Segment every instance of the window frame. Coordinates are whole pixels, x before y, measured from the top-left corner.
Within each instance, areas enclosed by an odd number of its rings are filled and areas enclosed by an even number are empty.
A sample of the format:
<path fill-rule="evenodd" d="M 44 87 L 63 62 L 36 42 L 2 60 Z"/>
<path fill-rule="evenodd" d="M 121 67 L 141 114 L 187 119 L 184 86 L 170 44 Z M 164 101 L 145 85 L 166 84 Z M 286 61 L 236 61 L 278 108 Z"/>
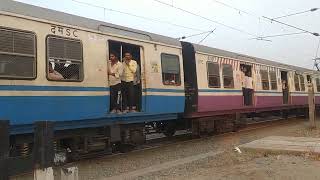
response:
<path fill-rule="evenodd" d="M 83 44 L 81 39 L 72 38 L 60 36 L 54 35 L 47 35 L 46 38 L 46 44 L 45 48 L 46 52 L 46 78 L 48 81 L 59 82 L 83 82 L 85 77 L 84 66 L 84 59 Z M 80 42 L 81 48 L 81 56 L 82 60 L 79 71 L 80 71 L 79 80 L 70 80 L 66 79 L 60 80 L 53 80 L 48 77 L 49 67 L 49 60 L 48 41 L 50 37 L 51 39 L 51 37 L 60 39 L 72 41 L 76 41 Z"/>
<path fill-rule="evenodd" d="M 232 89 L 236 88 L 234 86 L 234 72 L 233 72 L 234 70 L 232 65 L 230 64 L 222 64 L 222 73 L 223 87 L 227 89 Z M 229 76 L 224 75 L 224 67 L 227 66 L 231 67 L 232 74 L 231 78 L 232 78 L 231 86 L 227 86 L 227 88 L 225 84 L 225 79 L 223 78 L 227 77 L 231 77 Z M 221 87 L 221 82 L 220 85 Z"/>
<path fill-rule="evenodd" d="M 221 78 L 220 69 L 221 71 L 220 65 L 219 63 L 210 61 L 208 61 L 206 62 L 207 74 L 207 79 L 208 87 L 211 88 L 217 88 L 215 89 L 221 88 Z M 209 72 L 209 68 L 208 70 L 209 63 L 215 64 L 218 65 L 218 71 L 219 77 L 218 75 L 219 85 L 217 86 L 211 86 L 209 82 L 209 75 L 210 77 Z M 215 76 L 214 74 L 213 76 Z"/>
<path fill-rule="evenodd" d="M 269 73 L 270 89 L 270 90 L 278 90 L 278 88 L 277 75 L 276 71 L 271 71 L 267 72 Z M 274 89 L 272 87 L 272 83 L 275 83 L 276 84 L 276 88 Z M 273 81 L 271 74 L 273 74 L 274 72 L 275 78 Z"/>
<path fill-rule="evenodd" d="M 180 86 L 182 85 L 181 74 L 181 69 L 180 65 L 181 67 L 180 59 L 179 55 L 167 53 L 163 53 L 163 51 L 160 55 L 161 67 L 162 84 L 166 86 Z M 179 75 L 178 73 L 179 77 L 179 82 L 174 84 L 167 84 L 165 83 L 163 73 L 164 75 L 163 68 L 163 55 L 168 55 L 177 57 L 178 59 Z"/>
<path fill-rule="evenodd" d="M 0 76 L 0 79 L 3 80 L 33 80 L 37 79 L 38 74 L 37 69 L 37 59 L 38 61 L 37 54 L 38 54 L 37 43 L 38 38 L 36 33 L 33 31 L 19 29 L 15 28 L 0 26 L 0 29 L 4 29 L 4 30 L 17 32 L 24 33 L 28 33 L 33 35 L 34 37 L 34 56 L 24 56 L 27 57 L 34 57 L 33 70 L 33 77 L 15 77 L 11 76 L 3 77 Z M 20 56 L 23 54 L 15 53 L 3 52 L 2 54 L 0 51 L 0 54 L 11 55 Z"/>
<path fill-rule="evenodd" d="M 260 72 L 261 82 L 261 86 L 262 90 L 267 90 L 265 91 L 270 90 L 271 90 L 270 84 L 271 86 L 270 82 L 269 71 L 267 70 L 260 70 L 259 74 Z M 264 89 L 263 83 L 265 82 L 263 81 L 267 81 L 266 80 L 262 78 L 262 73 L 263 71 L 267 73 L 267 76 L 268 80 L 267 78 L 268 84 L 267 82 L 268 86 L 268 89 Z"/>

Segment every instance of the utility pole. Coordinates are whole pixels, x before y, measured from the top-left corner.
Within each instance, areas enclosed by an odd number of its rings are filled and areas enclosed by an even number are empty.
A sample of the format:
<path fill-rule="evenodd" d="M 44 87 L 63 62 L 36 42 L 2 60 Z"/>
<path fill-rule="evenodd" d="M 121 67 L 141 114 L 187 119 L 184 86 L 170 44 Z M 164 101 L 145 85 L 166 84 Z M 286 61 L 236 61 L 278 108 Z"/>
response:
<path fill-rule="evenodd" d="M 312 83 L 310 83 L 312 82 L 308 83 L 308 97 L 309 111 L 309 115 L 310 127 L 312 128 L 316 128 L 315 119 L 315 104 L 314 89 Z"/>

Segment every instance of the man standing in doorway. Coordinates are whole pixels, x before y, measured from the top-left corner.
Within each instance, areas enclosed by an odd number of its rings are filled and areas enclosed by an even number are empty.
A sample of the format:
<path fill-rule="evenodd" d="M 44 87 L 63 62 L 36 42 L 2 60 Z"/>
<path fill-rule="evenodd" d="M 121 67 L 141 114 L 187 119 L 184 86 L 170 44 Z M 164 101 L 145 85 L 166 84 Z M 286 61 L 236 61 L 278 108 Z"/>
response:
<path fill-rule="evenodd" d="M 239 68 L 241 69 L 240 74 L 241 72 L 240 77 L 241 84 L 243 95 L 243 102 L 246 107 L 248 105 L 247 90 L 245 84 L 247 70 L 245 66 L 243 65 Z"/>
<path fill-rule="evenodd" d="M 247 104 L 245 105 L 249 106 L 253 105 L 253 80 L 252 76 L 251 71 L 247 71 L 247 76 L 245 76 L 245 87 L 246 91 L 247 95 L 246 93 L 247 98 L 246 102 Z"/>
<path fill-rule="evenodd" d="M 134 97 L 134 87 L 133 83 L 134 79 L 137 69 L 137 63 L 136 61 L 132 59 L 132 57 L 131 53 L 127 52 L 126 51 L 123 65 L 122 85 L 123 103 L 124 113 L 131 112 L 135 112 L 137 111 L 133 109 L 134 104 L 135 106 Z"/>
<path fill-rule="evenodd" d="M 110 88 L 110 93 L 111 99 L 110 101 L 111 113 L 119 113 L 121 112 L 120 101 L 121 83 L 121 79 L 120 78 L 122 74 L 122 65 L 118 60 L 118 58 L 114 55 L 116 54 L 111 53 L 110 56 L 110 58 L 108 66 L 108 72 Z"/>

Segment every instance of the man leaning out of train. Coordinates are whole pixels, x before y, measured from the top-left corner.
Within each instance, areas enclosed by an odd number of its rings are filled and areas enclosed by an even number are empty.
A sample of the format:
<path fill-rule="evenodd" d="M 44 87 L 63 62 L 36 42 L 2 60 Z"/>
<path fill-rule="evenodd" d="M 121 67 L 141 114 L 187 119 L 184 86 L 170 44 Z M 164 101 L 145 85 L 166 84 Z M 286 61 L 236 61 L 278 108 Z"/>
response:
<path fill-rule="evenodd" d="M 120 99 L 121 89 L 121 77 L 123 70 L 122 64 L 118 59 L 114 53 L 111 53 L 110 55 L 110 59 L 108 62 L 108 72 L 110 88 L 110 98 L 111 96 L 110 105 L 111 113 L 121 113 Z"/>
<path fill-rule="evenodd" d="M 132 59 L 132 57 L 131 53 L 127 52 L 125 55 L 124 62 L 122 63 L 123 67 L 122 84 L 123 105 L 124 111 L 123 110 L 124 113 L 131 112 L 136 112 L 136 110 L 132 108 L 135 106 L 134 89 L 134 85 L 133 83 L 134 79 L 137 69 L 137 63 L 136 61 Z"/>

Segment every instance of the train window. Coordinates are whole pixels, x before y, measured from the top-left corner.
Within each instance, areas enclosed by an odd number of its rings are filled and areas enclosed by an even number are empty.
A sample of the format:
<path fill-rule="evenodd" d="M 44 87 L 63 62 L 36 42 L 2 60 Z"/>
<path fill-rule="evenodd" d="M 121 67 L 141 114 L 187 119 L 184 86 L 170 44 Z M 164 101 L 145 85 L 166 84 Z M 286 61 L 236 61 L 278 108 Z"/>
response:
<path fill-rule="evenodd" d="M 224 88 L 234 88 L 233 72 L 233 70 L 232 65 L 227 64 L 223 64 L 223 68 L 222 72 L 224 85 Z"/>
<path fill-rule="evenodd" d="M 176 55 L 162 53 L 161 56 L 161 57 L 162 77 L 164 86 L 165 85 L 174 85 L 178 86 L 181 85 L 180 72 L 180 68 L 179 57 Z"/>
<path fill-rule="evenodd" d="M 262 89 L 265 90 L 270 90 L 269 83 L 268 71 L 266 70 L 260 70 L 261 77 Z"/>
<path fill-rule="evenodd" d="M 294 75 L 295 91 L 300 91 L 299 79 L 299 75 L 297 74 Z"/>
<path fill-rule="evenodd" d="M 65 38 L 54 36 L 47 36 L 47 76 L 48 80 L 61 81 L 83 81 L 83 57 L 82 46 L 81 41 L 72 39 Z"/>
<path fill-rule="evenodd" d="M 303 75 L 299 75 L 300 79 L 300 83 L 301 91 L 305 91 L 305 87 L 304 76 Z"/>
<path fill-rule="evenodd" d="M 34 33 L 15 30 L 3 28 L 0 27 L 0 78 L 9 79 L 32 79 L 36 78 L 36 36 Z"/>
<path fill-rule="evenodd" d="M 208 86 L 211 88 L 220 88 L 220 80 L 219 65 L 218 63 L 208 62 L 207 63 L 207 68 L 208 82 Z"/>
<path fill-rule="evenodd" d="M 320 92 L 320 79 L 318 78 L 316 78 L 317 93 L 318 92 Z"/>
<path fill-rule="evenodd" d="M 270 76 L 271 90 L 277 90 L 277 83 L 276 72 L 274 71 L 270 71 L 269 74 Z"/>

